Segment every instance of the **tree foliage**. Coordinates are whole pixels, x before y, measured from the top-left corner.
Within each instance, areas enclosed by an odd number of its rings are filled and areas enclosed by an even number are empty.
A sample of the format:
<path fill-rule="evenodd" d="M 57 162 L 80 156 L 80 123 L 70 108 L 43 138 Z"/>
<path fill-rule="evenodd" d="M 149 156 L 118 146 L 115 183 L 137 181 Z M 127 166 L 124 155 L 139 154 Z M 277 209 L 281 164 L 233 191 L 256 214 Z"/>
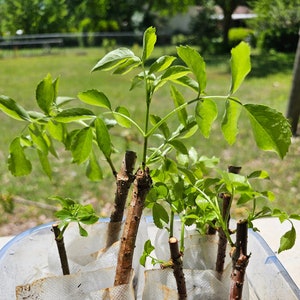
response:
<path fill-rule="evenodd" d="M 22 30 L 24 34 L 45 33 L 58 32 L 66 30 L 66 17 L 68 12 L 65 0 L 25 0 L 21 1 L 15 0 L 6 0 L 0 4 L 0 9 L 3 13 L 2 25 L 6 32 L 10 32 L 13 36 L 17 30 Z"/>
<path fill-rule="evenodd" d="M 77 0 L 25 0 L 21 1 L 17 0 L 0 1 L 0 31 L 8 32 L 13 36 L 20 28 L 25 34 L 46 33 L 73 31 L 106 31 L 123 30 L 130 31 L 134 29 L 132 17 L 136 12 L 142 13 L 142 23 L 145 24 L 153 21 L 153 11 L 158 11 L 164 14 L 171 14 L 186 9 L 189 4 L 193 4 L 194 0 L 177 1 L 179 0 L 150 1 L 146 2 L 139 0 L 120 1 L 114 0 L 110 1 L 106 0 L 85 0 L 81 1 Z"/>
<path fill-rule="evenodd" d="M 258 17 L 252 20 L 250 24 L 255 28 L 258 34 L 259 46 L 264 49 L 274 49 L 278 51 L 291 52 L 297 51 L 296 50 L 298 38 L 298 33 L 300 25 L 300 0 L 278 0 L 274 1 L 268 0 L 261 0 L 257 1 L 253 1 L 253 7 Z"/>

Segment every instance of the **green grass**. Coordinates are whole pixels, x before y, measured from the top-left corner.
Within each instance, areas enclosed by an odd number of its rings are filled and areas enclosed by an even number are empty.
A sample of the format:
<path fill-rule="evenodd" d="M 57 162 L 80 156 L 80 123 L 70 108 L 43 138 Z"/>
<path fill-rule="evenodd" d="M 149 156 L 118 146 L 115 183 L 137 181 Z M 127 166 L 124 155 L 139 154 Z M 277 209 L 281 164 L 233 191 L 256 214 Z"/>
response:
<path fill-rule="evenodd" d="M 0 94 L 9 96 L 28 109 L 36 108 L 35 103 L 35 87 L 49 73 L 54 77 L 60 77 L 59 96 L 76 96 L 78 92 L 93 88 L 97 88 L 107 94 L 114 106 L 125 104 L 138 116 L 143 116 L 143 89 L 138 89 L 133 92 L 129 91 L 131 75 L 127 76 L 111 76 L 106 72 L 89 73 L 91 69 L 104 54 L 103 49 L 54 49 L 50 55 L 43 55 L 42 50 L 13 52 L 6 51 L 0 52 Z M 91 201 L 97 198 L 98 210 L 106 202 L 112 200 L 114 195 L 114 184 L 107 169 L 105 174 L 107 178 L 103 182 L 97 183 L 90 182 L 84 177 L 84 167 L 71 164 L 71 156 L 60 149 L 60 160 L 52 160 L 55 166 L 52 182 L 42 172 L 38 163 L 34 164 L 32 175 L 22 178 L 15 178 L 8 172 L 6 161 L 8 153 L 9 143 L 24 125 L 20 122 L 18 126 L 4 115 L 0 114 L 2 133 L 0 139 L 0 193 L 18 195 L 31 200 L 48 202 L 47 197 L 54 194 L 71 197 L 81 201 Z M 217 121 L 211 134 L 211 138 L 207 140 L 198 135 L 189 143 L 197 148 L 200 154 L 208 156 L 217 156 L 221 158 L 221 166 L 225 168 L 229 165 L 242 165 L 245 173 L 258 169 L 265 169 L 270 173 L 271 179 L 267 186 L 274 191 L 277 197 L 276 206 L 286 209 L 290 212 L 299 212 L 297 203 L 300 199 L 298 183 L 300 176 L 300 161 L 298 157 L 300 146 L 299 140 L 294 140 L 289 153 L 286 158 L 282 161 L 273 153 L 258 150 L 250 133 L 250 128 L 247 122 L 240 120 L 240 132 L 237 143 L 232 146 L 228 146 L 222 136 Z M 254 55 L 252 59 L 253 70 L 237 95 L 244 103 L 254 102 L 269 105 L 285 114 L 290 89 L 293 64 L 293 55 L 283 55 Z M 229 55 L 217 57 L 204 57 L 207 63 L 208 83 L 207 90 L 208 94 L 226 94 L 230 86 Z M 168 89 L 163 89 L 153 100 L 153 113 L 159 113 L 171 109 L 172 105 Z M 131 146 L 138 153 L 139 141 L 134 135 L 128 136 L 128 130 L 120 130 L 116 143 L 125 150 L 126 144 L 121 137 L 125 135 L 132 141 Z M 159 48 L 153 57 L 169 52 L 169 48 Z M 186 98 L 193 97 L 189 93 Z"/>

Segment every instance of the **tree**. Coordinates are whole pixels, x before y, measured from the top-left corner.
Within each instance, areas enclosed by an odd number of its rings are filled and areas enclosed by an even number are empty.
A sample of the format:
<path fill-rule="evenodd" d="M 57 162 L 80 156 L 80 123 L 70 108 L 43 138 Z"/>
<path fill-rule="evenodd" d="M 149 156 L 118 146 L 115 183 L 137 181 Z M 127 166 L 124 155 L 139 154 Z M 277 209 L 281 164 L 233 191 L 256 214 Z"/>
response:
<path fill-rule="evenodd" d="M 4 32 L 3 27 L 4 12 L 3 10 L 3 0 L 0 0 L 0 36 L 4 35 L 3 34 L 3 30 Z"/>
<path fill-rule="evenodd" d="M 214 38 L 217 32 L 218 32 L 218 28 L 213 31 L 213 26 L 217 27 L 216 21 L 213 17 L 215 14 L 215 6 L 218 5 L 222 9 L 223 15 L 221 30 L 221 34 L 223 47 L 225 51 L 228 51 L 231 46 L 233 46 L 229 44 L 229 31 L 232 26 L 232 15 L 238 6 L 251 4 L 254 1 L 248 0 L 215 0 L 210 1 L 200 0 L 196 1 L 192 4 L 202 6 L 202 12 L 200 11 L 198 23 L 202 23 L 199 29 L 202 35 L 209 38 L 210 37 L 208 33 L 213 33 Z M 207 19 L 210 19 L 209 24 L 207 23 Z M 205 20 L 202 19 L 205 17 Z"/>
<path fill-rule="evenodd" d="M 281 52 L 295 52 L 297 47 L 298 37 L 298 32 L 300 24 L 300 0 L 257 0 L 253 2 L 253 8 L 257 15 L 257 17 L 250 22 L 258 34 L 258 44 L 260 48 L 267 50 L 274 49 Z"/>
<path fill-rule="evenodd" d="M 287 118 L 291 120 L 291 122 L 292 132 L 295 137 L 297 134 L 297 130 L 300 113 L 300 28 L 299 31 L 299 36 L 298 43 L 295 60 L 294 65 L 293 78 L 292 87 L 291 91 L 290 96 L 287 113 Z"/>
<path fill-rule="evenodd" d="M 21 1 L 15 0 L 5 0 L 4 2 L 0 2 L 0 9 L 3 13 L 3 28 L 13 36 L 19 28 L 26 34 L 46 33 L 64 31 L 66 30 L 66 24 L 67 8 L 64 0 L 25 0 Z"/>
<path fill-rule="evenodd" d="M 232 15 L 236 8 L 240 5 L 244 5 L 248 2 L 245 0 L 215 0 L 215 3 L 221 7 L 223 11 L 222 32 L 222 37 L 224 49 L 227 51 L 229 47 L 229 43 L 228 34 L 230 29 L 232 25 Z M 250 2 L 252 1 L 247 1 Z"/>
<path fill-rule="evenodd" d="M 68 1 L 69 9 L 69 16 L 72 17 L 71 15 L 72 13 L 74 17 L 73 23 L 73 27 L 77 30 L 91 32 L 99 31 L 99 23 L 104 20 L 107 20 L 108 16 L 108 12 L 109 2 L 108 0 L 87 0 L 83 1 Z"/>
<path fill-rule="evenodd" d="M 219 25 L 218 27 L 218 19 L 212 17 L 215 13 L 215 5 L 214 1 L 210 0 L 203 6 L 202 6 L 197 15 L 198 16 L 193 17 L 190 23 L 190 27 L 193 39 L 193 43 L 201 47 L 201 54 L 208 52 L 213 53 L 215 49 L 214 39 L 218 39 L 221 35 L 221 30 Z"/>
<path fill-rule="evenodd" d="M 146 3 L 144 1 L 136 0 L 136 10 L 143 14 L 143 19 L 141 29 L 142 31 L 146 28 L 150 26 L 156 25 L 158 24 L 154 24 L 156 19 L 160 16 L 167 17 L 174 15 L 176 13 L 186 11 L 189 5 L 195 5 L 197 2 L 197 0 L 151 0 Z"/>

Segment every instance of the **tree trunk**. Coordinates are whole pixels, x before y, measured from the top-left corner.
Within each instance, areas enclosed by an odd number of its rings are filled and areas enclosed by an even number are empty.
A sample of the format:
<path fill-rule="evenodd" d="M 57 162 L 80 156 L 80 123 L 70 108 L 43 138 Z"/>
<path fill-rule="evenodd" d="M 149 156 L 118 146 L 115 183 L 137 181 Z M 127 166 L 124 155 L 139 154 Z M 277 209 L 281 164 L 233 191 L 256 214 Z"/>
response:
<path fill-rule="evenodd" d="M 128 211 L 124 228 L 118 257 L 118 261 L 114 285 L 116 286 L 129 283 L 132 269 L 132 263 L 136 239 L 137 234 L 139 225 L 143 210 L 146 197 L 151 187 L 152 183 L 148 167 L 144 170 L 140 169 L 137 171 L 133 186 L 133 190 L 132 199 Z"/>
<path fill-rule="evenodd" d="M 237 6 L 239 1 L 235 0 L 228 0 L 224 1 L 223 0 L 219 1 L 216 1 L 218 5 L 220 5 L 223 11 L 223 42 L 224 50 L 228 50 L 229 46 L 229 40 L 228 38 L 229 30 L 231 27 L 232 19 L 232 15 Z"/>
<path fill-rule="evenodd" d="M 287 118 L 290 119 L 291 123 L 292 134 L 295 136 L 297 135 L 297 130 L 300 113 L 300 29 L 299 32 L 299 36 L 296 54 L 294 64 L 293 73 L 293 77 L 292 86 L 290 94 L 288 107 L 287 114 Z"/>

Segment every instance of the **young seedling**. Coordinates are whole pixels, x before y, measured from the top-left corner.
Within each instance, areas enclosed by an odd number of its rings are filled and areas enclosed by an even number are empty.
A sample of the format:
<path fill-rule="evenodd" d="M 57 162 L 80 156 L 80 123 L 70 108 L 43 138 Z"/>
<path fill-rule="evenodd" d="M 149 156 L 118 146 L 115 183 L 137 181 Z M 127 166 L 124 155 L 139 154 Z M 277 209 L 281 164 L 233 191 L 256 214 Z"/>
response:
<path fill-rule="evenodd" d="M 56 212 L 55 215 L 60 220 L 60 224 L 53 224 L 52 229 L 54 233 L 57 246 L 61 263 L 62 270 L 64 275 L 70 274 L 68 262 L 67 255 L 64 242 L 64 234 L 66 230 L 71 222 L 76 222 L 78 225 L 80 235 L 84 237 L 88 237 L 88 233 L 81 224 L 90 225 L 95 223 L 100 219 L 96 215 L 94 209 L 90 204 L 86 205 L 82 205 L 69 198 L 66 198 L 56 196 L 50 198 L 59 201 L 62 207 L 62 209 Z"/>

